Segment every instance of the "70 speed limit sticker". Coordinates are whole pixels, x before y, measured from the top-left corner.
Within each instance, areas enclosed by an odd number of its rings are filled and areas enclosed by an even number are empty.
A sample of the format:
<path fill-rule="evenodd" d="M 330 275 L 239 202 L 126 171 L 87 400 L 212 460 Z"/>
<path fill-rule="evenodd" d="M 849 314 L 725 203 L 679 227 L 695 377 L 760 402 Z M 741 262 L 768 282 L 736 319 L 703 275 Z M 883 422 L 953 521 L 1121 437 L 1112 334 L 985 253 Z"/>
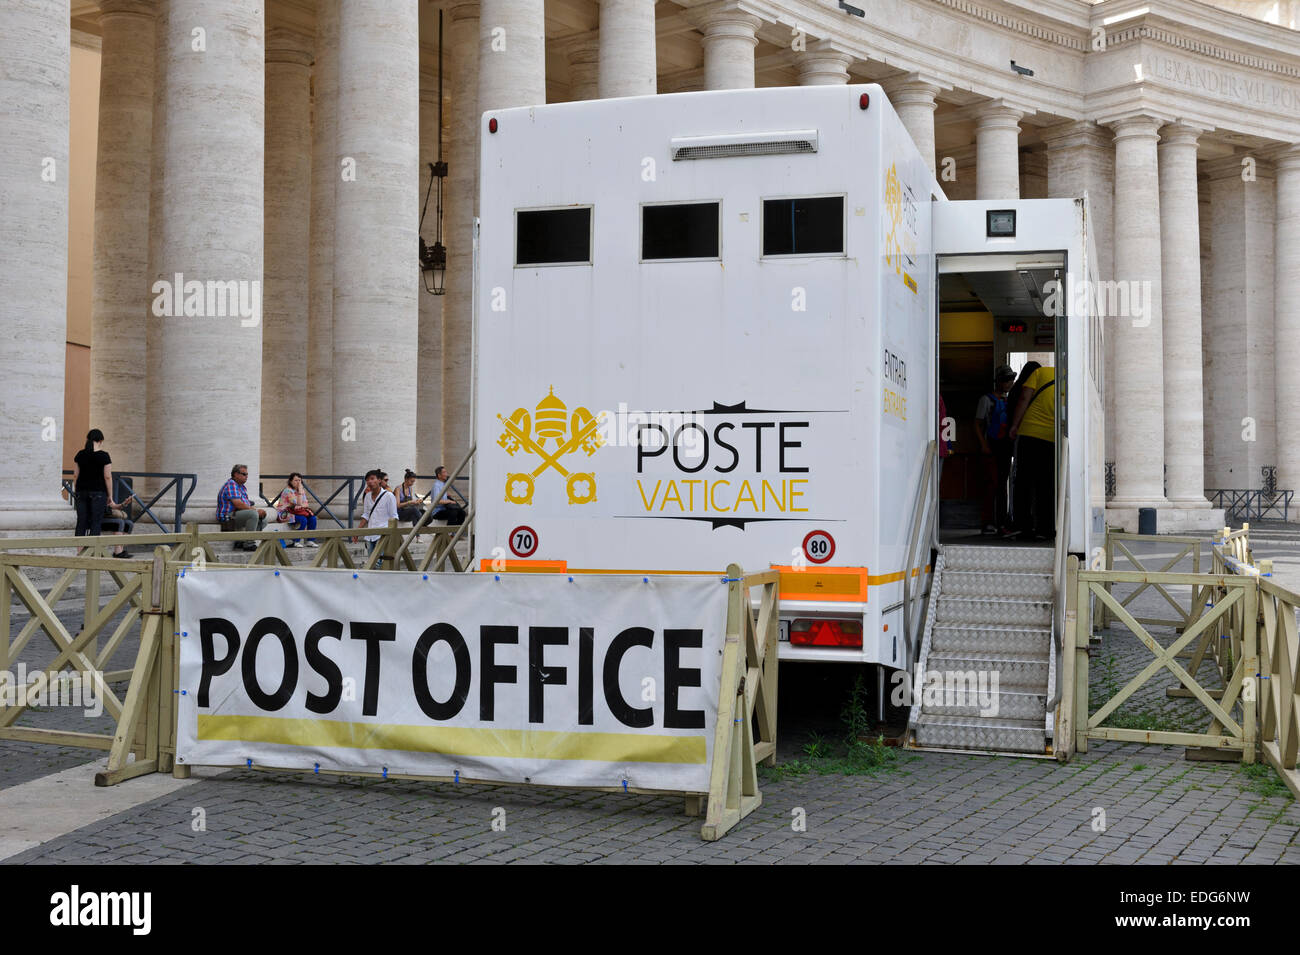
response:
<path fill-rule="evenodd" d="M 509 545 L 512 552 L 515 556 L 522 559 L 530 557 L 536 552 L 539 543 L 537 534 L 530 526 L 522 525 L 515 528 L 510 532 Z"/>
<path fill-rule="evenodd" d="M 802 546 L 805 557 L 811 562 L 819 564 L 828 562 L 833 556 L 835 552 L 835 542 L 831 535 L 823 530 L 815 530 L 805 536 Z"/>

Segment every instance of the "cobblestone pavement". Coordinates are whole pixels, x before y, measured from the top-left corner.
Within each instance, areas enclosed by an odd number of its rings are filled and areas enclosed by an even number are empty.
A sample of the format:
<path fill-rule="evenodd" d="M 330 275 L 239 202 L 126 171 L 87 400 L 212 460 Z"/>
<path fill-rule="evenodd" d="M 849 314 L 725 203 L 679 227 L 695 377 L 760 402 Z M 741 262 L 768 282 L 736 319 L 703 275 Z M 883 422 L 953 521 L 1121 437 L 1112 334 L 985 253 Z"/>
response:
<path fill-rule="evenodd" d="M 1093 742 L 1090 752 L 1064 765 L 1048 760 L 905 752 L 874 774 L 763 772 L 763 805 L 717 844 L 699 840 L 699 820 L 685 816 L 677 798 L 575 791 L 403 782 L 230 770 L 7 859 L 13 863 L 368 863 L 487 862 L 618 863 L 711 862 L 1142 863 L 1300 863 L 1300 810 L 1264 767 L 1250 772 L 1235 764 L 1185 761 L 1180 747 Z M 800 678 L 783 669 L 781 763 L 800 757 L 811 732 L 834 731 L 839 702 L 816 704 L 822 692 L 795 693 Z M 1120 627 L 1103 634 L 1090 670 L 1094 697 L 1124 683 L 1151 659 L 1151 652 Z M 93 758 L 88 751 L 0 741 L 0 789 Z M 1156 722 L 1160 728 L 1204 729 L 1201 704 L 1164 696 L 1174 677 L 1166 673 L 1130 700 L 1123 710 L 1129 720 Z M 1164 601 L 1149 591 L 1136 601 L 1141 615 L 1159 615 Z M 1208 663 L 1198 675 L 1214 686 Z M 1165 645 L 1173 633 L 1155 632 Z"/>

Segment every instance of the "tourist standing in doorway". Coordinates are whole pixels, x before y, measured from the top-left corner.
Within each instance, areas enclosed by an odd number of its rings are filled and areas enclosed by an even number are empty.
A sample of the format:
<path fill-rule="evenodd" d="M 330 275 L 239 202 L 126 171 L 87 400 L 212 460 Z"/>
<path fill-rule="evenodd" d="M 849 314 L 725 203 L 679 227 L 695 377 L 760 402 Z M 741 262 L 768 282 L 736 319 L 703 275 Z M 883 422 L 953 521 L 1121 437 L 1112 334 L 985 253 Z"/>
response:
<path fill-rule="evenodd" d="M 1055 535 L 1055 520 L 1053 496 L 1055 464 L 1055 407 L 1054 368 L 1041 366 L 1026 378 L 1015 409 L 1009 434 L 1016 440 L 1015 531 L 1022 538 L 1030 537 L 1037 541 L 1051 540 Z"/>
<path fill-rule="evenodd" d="M 982 475 L 985 482 L 982 513 L 983 535 L 990 536 L 1010 529 L 1007 513 L 1007 492 L 1012 453 L 1011 440 L 1009 436 L 1009 412 L 1007 402 L 1007 394 L 1016 377 L 1015 373 L 1008 365 L 998 366 L 995 373 L 993 390 L 980 397 L 977 405 L 975 428 L 981 450 Z"/>

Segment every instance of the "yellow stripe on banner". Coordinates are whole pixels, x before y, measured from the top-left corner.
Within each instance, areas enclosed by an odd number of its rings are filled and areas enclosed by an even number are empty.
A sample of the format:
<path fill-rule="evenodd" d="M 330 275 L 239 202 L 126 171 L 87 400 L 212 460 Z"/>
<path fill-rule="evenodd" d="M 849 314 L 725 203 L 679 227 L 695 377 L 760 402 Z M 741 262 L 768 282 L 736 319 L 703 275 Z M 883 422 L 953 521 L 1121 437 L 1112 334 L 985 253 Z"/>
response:
<path fill-rule="evenodd" d="M 329 747 L 435 753 L 452 756 L 681 764 L 705 764 L 707 756 L 705 738 L 621 733 L 547 731 L 366 723 L 329 720 L 237 715 L 198 714 L 197 739 L 203 741 L 234 741 L 323 748 Z"/>

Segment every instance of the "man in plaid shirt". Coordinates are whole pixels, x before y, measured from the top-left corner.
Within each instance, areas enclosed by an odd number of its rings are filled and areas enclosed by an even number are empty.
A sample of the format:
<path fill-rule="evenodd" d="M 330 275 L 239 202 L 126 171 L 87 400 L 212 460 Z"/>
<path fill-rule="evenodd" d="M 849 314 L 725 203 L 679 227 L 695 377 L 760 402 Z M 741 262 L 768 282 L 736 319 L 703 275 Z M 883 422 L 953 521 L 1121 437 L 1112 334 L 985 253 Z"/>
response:
<path fill-rule="evenodd" d="M 232 468 L 231 477 L 221 488 L 217 497 L 217 516 L 223 531 L 248 530 L 262 530 L 265 526 L 266 510 L 252 506 L 245 487 L 249 473 L 246 465 L 238 464 Z M 253 541 L 239 541 L 234 544 L 235 549 L 256 550 L 257 544 Z"/>

